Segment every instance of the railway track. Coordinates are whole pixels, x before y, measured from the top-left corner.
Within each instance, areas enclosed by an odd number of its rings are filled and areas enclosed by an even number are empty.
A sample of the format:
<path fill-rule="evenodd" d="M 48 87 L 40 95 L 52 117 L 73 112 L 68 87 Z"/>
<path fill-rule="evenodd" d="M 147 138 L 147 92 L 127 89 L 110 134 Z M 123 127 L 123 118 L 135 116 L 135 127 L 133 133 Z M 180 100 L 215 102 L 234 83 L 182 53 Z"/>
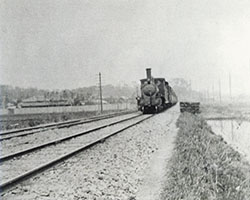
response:
<path fill-rule="evenodd" d="M 44 143 L 40 144 L 30 147 L 23 149 L 19 151 L 16 151 L 7 155 L 4 155 L 2 151 L 3 156 L 2 154 L 0 157 L 0 162 L 1 162 L 24 155 L 31 152 L 44 148 L 49 146 L 58 144 L 77 137 L 91 133 L 98 130 L 124 122 L 138 117 L 139 116 L 141 116 L 141 114 L 136 114 L 138 115 L 129 116 L 123 119 L 116 120 L 113 122 L 109 122 L 103 125 L 97 126 L 94 127 L 84 131 L 80 131 L 69 135 L 55 139 L 51 141 L 51 140 Z M 17 143 L 16 145 L 18 145 Z"/>
<path fill-rule="evenodd" d="M 2 147 L 1 151 L 0 160 L 1 162 L 1 157 L 21 151 L 28 149 L 54 141 L 56 141 L 62 138 L 68 137 L 74 134 L 82 132 L 93 129 L 100 126 L 124 119 L 138 115 L 138 113 L 131 113 L 129 114 L 116 116 L 111 118 L 107 118 L 87 123 L 81 124 L 77 126 L 73 126 L 69 128 L 58 129 L 48 130 L 43 132 L 39 132 L 34 134 L 29 134 L 25 136 L 21 137 L 15 137 L 9 140 L 4 140 L 0 142 L 1 147 Z"/>
<path fill-rule="evenodd" d="M 17 152 L 14 154 L 2 157 L 1 156 L 0 167 L 1 175 L 0 192 L 2 192 L 6 189 L 46 169 L 51 167 L 60 162 L 74 155 L 95 145 L 100 142 L 102 142 L 106 139 L 131 127 L 136 125 L 150 118 L 154 115 L 142 115 L 140 114 L 135 116 L 124 119 L 100 126 L 86 131 L 73 134 L 70 136 L 53 141 L 49 143 L 38 146 L 25 151 Z"/>
<path fill-rule="evenodd" d="M 8 131 L 4 131 L 0 132 L 0 141 L 8 140 L 13 138 L 16 137 L 21 137 L 37 133 L 55 129 L 66 128 L 83 124 L 97 121 L 114 117 L 124 115 L 131 113 L 135 113 L 135 111 L 126 111 L 128 112 L 113 113 L 105 115 L 97 116 L 93 117 L 74 120 L 49 124 L 40 125 L 38 126 L 25 128 L 21 129 L 17 129 Z"/>

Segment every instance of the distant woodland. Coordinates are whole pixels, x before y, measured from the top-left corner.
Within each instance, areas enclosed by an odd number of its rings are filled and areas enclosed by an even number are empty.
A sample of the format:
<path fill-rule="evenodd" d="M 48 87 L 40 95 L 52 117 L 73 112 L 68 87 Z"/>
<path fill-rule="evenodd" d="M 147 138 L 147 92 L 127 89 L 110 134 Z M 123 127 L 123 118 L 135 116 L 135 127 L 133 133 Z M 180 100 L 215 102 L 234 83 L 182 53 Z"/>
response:
<path fill-rule="evenodd" d="M 10 104 L 16 106 L 23 101 L 30 98 L 35 98 L 51 100 L 71 100 L 73 105 L 79 105 L 82 101 L 86 104 L 90 104 L 94 102 L 99 99 L 100 95 L 98 86 L 85 87 L 69 90 L 70 89 L 60 90 L 48 90 L 33 88 L 25 88 L 15 87 L 7 85 L 0 85 L 0 107 L 5 108 Z M 102 91 L 103 99 L 108 103 L 115 103 L 121 101 L 135 101 L 136 96 L 140 95 L 140 85 L 138 84 L 137 86 L 121 85 L 123 86 L 106 85 L 102 86 Z M 190 84 L 186 80 L 179 78 L 177 78 L 170 81 L 170 84 L 173 88 L 177 95 L 180 100 L 191 99 L 197 99 L 201 98 L 201 94 L 199 92 L 193 91 Z"/>

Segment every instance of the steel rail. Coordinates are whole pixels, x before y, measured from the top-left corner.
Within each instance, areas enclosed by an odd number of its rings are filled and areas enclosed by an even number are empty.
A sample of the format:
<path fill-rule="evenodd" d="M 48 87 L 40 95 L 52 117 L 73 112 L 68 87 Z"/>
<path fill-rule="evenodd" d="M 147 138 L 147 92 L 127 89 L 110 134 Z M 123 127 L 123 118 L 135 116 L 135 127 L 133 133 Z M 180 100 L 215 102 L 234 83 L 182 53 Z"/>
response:
<path fill-rule="evenodd" d="M 8 140 L 13 138 L 16 137 L 21 137 L 33 134 L 40 132 L 43 132 L 48 130 L 52 130 L 58 128 L 58 129 L 65 128 L 69 128 L 69 127 L 78 125 L 82 124 L 89 123 L 97 121 L 114 117 L 119 116 L 120 116 L 124 115 L 129 114 L 134 112 L 125 112 L 123 113 L 115 113 L 107 115 L 97 116 L 87 119 L 81 119 L 70 121 L 57 123 L 58 124 L 54 126 L 50 126 L 49 124 L 49 127 L 39 128 L 42 130 L 36 130 L 31 132 L 23 133 L 15 135 L 7 136 L 8 137 L 3 137 L 4 136 L 6 135 L 18 133 L 19 132 L 15 132 L 4 134 L 2 135 L 2 139 L 1 137 L 0 140 L 1 141 Z M 24 130 L 23 132 L 27 131 L 23 129 Z"/>
<path fill-rule="evenodd" d="M 124 119 L 116 121 L 116 122 L 109 123 L 105 125 L 100 126 L 89 130 L 73 134 L 73 135 L 68 136 L 58 139 L 39 145 L 17 152 L 4 156 L 0 157 L 0 163 L 17 157 L 43 148 L 63 142 L 79 136 L 93 132 L 107 127 L 110 126 L 115 125 L 119 123 L 127 121 L 138 117 L 142 115 L 143 114 L 138 114 L 138 115 Z"/>
<path fill-rule="evenodd" d="M 136 125 L 154 116 L 154 114 L 151 115 L 141 120 L 127 126 L 123 128 L 99 138 L 94 141 L 89 143 L 66 154 L 50 161 L 35 168 L 24 173 L 9 180 L 5 182 L 0 184 L 0 193 L 1 193 L 8 188 L 9 188 L 41 172 L 71 157 L 84 150 L 88 149 L 93 146 L 99 143 L 100 142 L 102 142 L 111 137 L 119 133 Z"/>
<path fill-rule="evenodd" d="M 55 123 L 46 124 L 37 126 L 24 128 L 11 130 L 7 131 L 0 132 L 1 137 L 3 135 L 7 135 L 15 133 L 27 131 L 39 129 L 52 127 L 55 126 L 62 124 L 76 122 L 81 120 L 79 119 L 75 120 L 72 120 L 63 122 Z"/>

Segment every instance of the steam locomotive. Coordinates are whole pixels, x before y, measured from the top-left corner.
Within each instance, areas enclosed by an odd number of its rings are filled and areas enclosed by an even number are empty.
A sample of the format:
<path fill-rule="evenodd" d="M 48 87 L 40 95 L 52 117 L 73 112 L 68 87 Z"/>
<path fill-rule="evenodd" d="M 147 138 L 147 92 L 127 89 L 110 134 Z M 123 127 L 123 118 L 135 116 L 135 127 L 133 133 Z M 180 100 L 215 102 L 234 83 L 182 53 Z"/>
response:
<path fill-rule="evenodd" d="M 166 109 L 176 104 L 178 100 L 176 94 L 165 79 L 166 78 L 153 78 L 151 74 L 151 68 L 146 68 L 146 73 L 147 77 L 144 79 L 140 79 L 141 85 L 141 96 L 137 98 L 138 109 L 144 113 L 145 114 L 156 113 Z"/>

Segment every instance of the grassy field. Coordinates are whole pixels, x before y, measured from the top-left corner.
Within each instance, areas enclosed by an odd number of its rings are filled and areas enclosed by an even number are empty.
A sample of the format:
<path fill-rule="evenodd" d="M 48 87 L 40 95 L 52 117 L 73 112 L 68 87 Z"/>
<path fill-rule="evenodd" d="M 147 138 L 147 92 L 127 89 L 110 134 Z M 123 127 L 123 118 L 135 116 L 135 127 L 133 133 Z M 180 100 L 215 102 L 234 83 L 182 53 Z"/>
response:
<path fill-rule="evenodd" d="M 173 200 L 181 199 L 190 200 L 216 200 L 250 200 L 250 166 L 241 156 L 238 152 L 234 150 L 219 136 L 215 135 L 202 117 L 186 113 L 182 113 L 177 122 L 177 126 L 179 129 L 174 152 L 170 162 L 170 167 L 168 170 L 166 182 L 162 195 L 162 199 Z"/>
<path fill-rule="evenodd" d="M 0 119 L 0 130 L 8 130 L 16 128 L 20 128 L 31 127 L 42 124 L 55 122 L 59 122 L 73 119 L 86 118 L 100 114 L 100 112 L 96 111 L 84 111 L 80 112 L 70 112 L 54 113 L 50 113 L 30 114 L 23 114 L 11 115 L 1 116 Z M 107 110 L 102 112 L 105 114 L 113 112 L 119 112 L 119 110 Z"/>
<path fill-rule="evenodd" d="M 226 117 L 240 119 L 250 121 L 250 104 L 237 103 L 235 102 L 231 104 L 221 103 L 223 104 L 201 104 L 201 108 L 202 114 L 205 118 L 216 117 L 220 118 L 221 117 Z"/>
<path fill-rule="evenodd" d="M 0 130 L 7 130 L 15 128 L 17 128 L 32 127 L 38 125 L 46 123 L 56 122 L 79 118 L 92 116 L 97 114 L 97 112 L 82 112 L 74 113 L 70 112 L 68 113 L 51 113 L 31 114 L 25 114 L 11 115 L 1 116 L 0 119 L 1 121 L 0 126 Z"/>

